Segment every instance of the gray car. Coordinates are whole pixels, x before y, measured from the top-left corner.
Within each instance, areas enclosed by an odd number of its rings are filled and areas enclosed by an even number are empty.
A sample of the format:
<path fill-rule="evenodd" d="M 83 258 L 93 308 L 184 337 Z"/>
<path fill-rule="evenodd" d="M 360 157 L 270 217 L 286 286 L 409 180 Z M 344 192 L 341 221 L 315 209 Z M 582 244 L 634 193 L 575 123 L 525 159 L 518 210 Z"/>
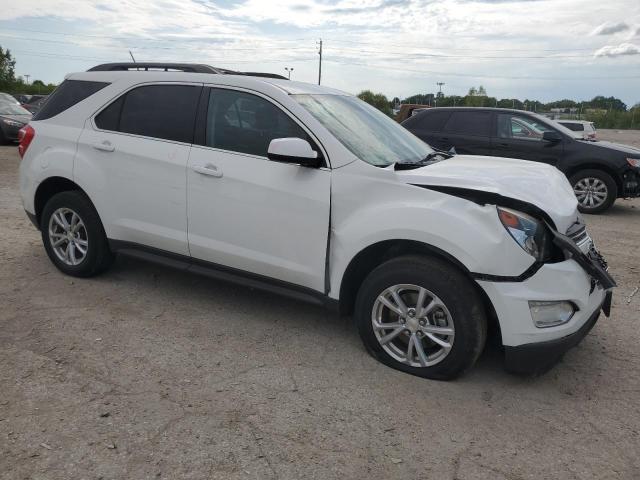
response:
<path fill-rule="evenodd" d="M 0 145 L 18 140 L 18 131 L 31 120 L 32 114 L 27 110 L 18 104 L 7 102 L 0 100 Z"/>

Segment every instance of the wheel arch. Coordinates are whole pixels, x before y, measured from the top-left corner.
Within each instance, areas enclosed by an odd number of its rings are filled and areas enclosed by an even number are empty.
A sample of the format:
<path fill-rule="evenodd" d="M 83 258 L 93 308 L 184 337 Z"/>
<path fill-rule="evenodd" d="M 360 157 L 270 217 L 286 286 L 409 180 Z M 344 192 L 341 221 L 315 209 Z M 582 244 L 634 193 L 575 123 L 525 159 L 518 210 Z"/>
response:
<path fill-rule="evenodd" d="M 42 213 L 47 202 L 56 194 L 67 191 L 79 191 L 89 198 L 84 190 L 76 183 L 68 178 L 60 176 L 53 176 L 46 179 L 39 184 L 36 190 L 34 198 L 34 206 L 36 219 L 39 225 L 40 225 Z"/>
<path fill-rule="evenodd" d="M 413 254 L 423 255 L 442 260 L 465 275 L 470 281 L 482 300 L 487 316 L 490 331 L 495 331 L 500 336 L 500 327 L 494 307 L 487 294 L 476 282 L 467 267 L 449 253 L 435 246 L 426 243 L 410 240 L 397 239 L 393 240 L 383 240 L 368 246 L 355 255 L 349 263 L 342 278 L 339 294 L 338 309 L 340 315 L 344 316 L 353 314 L 356 299 L 360 286 L 365 278 L 378 266 L 391 259 L 399 256 Z"/>

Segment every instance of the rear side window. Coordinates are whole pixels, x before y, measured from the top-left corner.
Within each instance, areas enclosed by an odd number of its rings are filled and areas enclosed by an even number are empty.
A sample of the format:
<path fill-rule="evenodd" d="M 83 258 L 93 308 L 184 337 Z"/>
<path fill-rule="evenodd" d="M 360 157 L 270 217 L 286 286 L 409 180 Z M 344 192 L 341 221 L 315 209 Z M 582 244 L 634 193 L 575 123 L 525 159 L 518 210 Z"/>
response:
<path fill-rule="evenodd" d="M 53 117 L 59 114 L 85 99 L 107 86 L 110 83 L 89 81 L 71 80 L 64 80 L 47 99 L 42 107 L 33 118 L 33 120 L 45 120 Z"/>
<path fill-rule="evenodd" d="M 111 104 L 98 115 L 95 120 L 97 126 L 101 129 L 133 134 L 149 137 L 189 143 L 193 141 L 194 126 L 196 111 L 202 86 L 180 85 L 148 85 L 131 90 Z"/>
<path fill-rule="evenodd" d="M 490 128 L 491 112 L 479 112 L 463 111 L 461 112 L 453 112 L 445 127 L 444 132 L 451 133 L 475 136 L 481 136 L 490 137 Z"/>
<path fill-rule="evenodd" d="M 448 111 L 425 111 L 409 119 L 402 124 L 408 128 L 428 132 L 440 132 L 452 113 Z"/>
<path fill-rule="evenodd" d="M 568 123 L 563 124 L 563 125 L 573 131 L 584 131 L 584 127 L 582 124 Z"/>

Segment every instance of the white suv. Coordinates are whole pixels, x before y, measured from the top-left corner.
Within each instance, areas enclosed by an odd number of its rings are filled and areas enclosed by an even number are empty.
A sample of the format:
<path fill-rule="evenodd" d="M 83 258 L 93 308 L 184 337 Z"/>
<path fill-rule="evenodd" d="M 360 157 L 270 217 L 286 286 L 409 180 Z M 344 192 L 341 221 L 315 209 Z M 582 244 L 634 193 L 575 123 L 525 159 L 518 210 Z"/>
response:
<path fill-rule="evenodd" d="M 606 263 L 594 248 L 577 211 L 576 197 L 563 174 L 549 165 L 510 159 L 446 154 L 435 151 L 385 115 L 351 95 L 324 87 L 251 74 L 234 73 L 200 65 L 109 64 L 69 75 L 21 134 L 20 189 L 25 210 L 40 231 L 49 258 L 64 274 L 87 277 L 104 271 L 118 252 L 315 301 L 353 315 L 366 348 L 375 358 L 394 368 L 428 378 L 451 379 L 472 365 L 483 349 L 488 329 L 500 336 L 510 371 L 539 372 L 548 368 L 591 329 L 603 309 L 608 316 L 614 282 L 606 271 Z"/>

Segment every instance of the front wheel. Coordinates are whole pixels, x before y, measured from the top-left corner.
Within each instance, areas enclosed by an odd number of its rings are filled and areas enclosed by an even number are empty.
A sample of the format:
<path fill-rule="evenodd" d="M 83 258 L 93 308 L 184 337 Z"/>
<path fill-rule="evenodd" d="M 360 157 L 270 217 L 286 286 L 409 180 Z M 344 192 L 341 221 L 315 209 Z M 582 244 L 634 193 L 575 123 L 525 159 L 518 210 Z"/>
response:
<path fill-rule="evenodd" d="M 570 182 L 579 204 L 579 209 L 582 213 L 593 214 L 601 213 L 611 207 L 617 198 L 617 187 L 615 182 L 610 175 L 600 170 L 592 169 L 586 169 L 578 172 L 570 177 Z"/>
<path fill-rule="evenodd" d="M 360 335 L 369 353 L 383 363 L 393 368 L 422 377 L 441 380 L 454 379 L 475 363 L 485 344 L 487 327 L 486 318 L 481 300 L 470 280 L 459 271 L 448 264 L 438 259 L 412 255 L 393 259 L 377 267 L 363 282 L 357 297 L 355 316 Z"/>

